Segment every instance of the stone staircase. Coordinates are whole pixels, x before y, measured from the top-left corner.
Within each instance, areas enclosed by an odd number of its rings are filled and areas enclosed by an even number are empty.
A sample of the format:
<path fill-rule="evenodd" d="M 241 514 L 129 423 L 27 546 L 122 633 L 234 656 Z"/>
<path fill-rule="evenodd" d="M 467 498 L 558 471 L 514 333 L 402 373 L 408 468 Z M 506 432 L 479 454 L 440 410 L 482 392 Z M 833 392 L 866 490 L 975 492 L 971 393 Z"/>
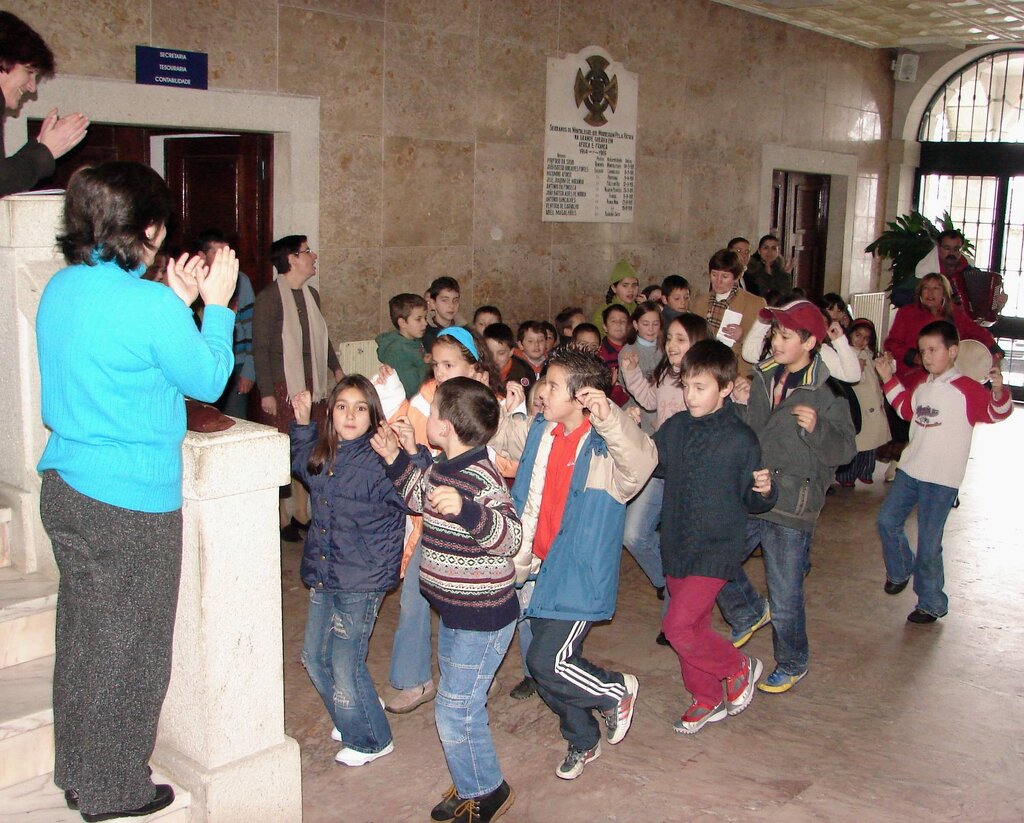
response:
<path fill-rule="evenodd" d="M 80 815 L 66 807 L 62 792 L 52 783 L 54 749 L 53 736 L 52 686 L 57 583 L 43 575 L 20 572 L 11 566 L 10 530 L 11 508 L 0 506 L 0 823 L 59 823 L 82 820 Z M 138 820 L 158 820 L 162 823 L 189 823 L 191 797 L 175 785 L 176 801 L 160 813 Z M 169 782 L 157 773 L 153 778 L 159 782 Z"/>

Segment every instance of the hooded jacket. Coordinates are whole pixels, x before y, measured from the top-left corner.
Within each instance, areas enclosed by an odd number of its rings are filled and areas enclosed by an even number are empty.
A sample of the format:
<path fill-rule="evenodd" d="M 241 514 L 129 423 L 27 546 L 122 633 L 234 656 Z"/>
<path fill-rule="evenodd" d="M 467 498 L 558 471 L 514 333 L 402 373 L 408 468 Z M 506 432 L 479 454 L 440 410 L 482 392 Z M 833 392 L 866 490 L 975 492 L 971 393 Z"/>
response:
<path fill-rule="evenodd" d="M 370 445 L 370 433 L 352 441 L 339 441 L 335 463 L 332 468 L 323 467 L 318 475 L 310 473 L 307 463 L 319 436 L 316 423 L 303 426 L 293 423 L 290 431 L 293 474 L 308 486 L 311 500 L 312 518 L 306 538 L 300 574 L 305 585 L 320 591 L 368 592 L 392 590 L 397 587 L 404 540 L 406 507 L 385 471 L 383 462 Z"/>
<path fill-rule="evenodd" d="M 794 388 L 776 408 L 772 409 L 772 389 L 776 370 L 786 368 L 771 358 L 759 364 L 754 371 L 748 404 L 745 411 L 738 407 L 741 416 L 758 436 L 764 464 L 772 470 L 772 483 L 778 490 L 777 503 L 771 511 L 756 516 L 798 531 L 813 532 L 836 468 L 849 462 L 856 454 L 855 433 L 848 402 L 816 353 L 800 385 Z M 814 431 L 809 433 L 798 425 L 792 410 L 799 405 L 810 406 L 818 413 Z"/>

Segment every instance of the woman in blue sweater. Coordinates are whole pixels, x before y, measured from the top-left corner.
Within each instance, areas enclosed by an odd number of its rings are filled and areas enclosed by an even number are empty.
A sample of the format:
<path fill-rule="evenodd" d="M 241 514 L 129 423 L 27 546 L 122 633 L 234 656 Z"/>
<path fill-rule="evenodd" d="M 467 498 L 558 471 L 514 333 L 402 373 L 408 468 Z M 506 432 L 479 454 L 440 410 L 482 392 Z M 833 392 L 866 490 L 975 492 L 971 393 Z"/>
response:
<path fill-rule="evenodd" d="M 220 395 L 233 368 L 232 341 L 234 315 L 227 307 L 235 286 L 238 265 L 231 250 L 221 250 L 210 268 L 198 258 L 167 261 L 167 286 L 141 279 L 165 238 L 171 200 L 166 185 L 152 169 L 135 163 L 115 162 L 81 170 L 72 177 L 66 195 L 63 234 L 57 238 L 69 266 L 53 276 L 42 294 L 36 321 L 43 420 L 52 432 L 37 469 L 42 473 L 41 514 L 61 574 L 58 593 L 54 682 L 55 783 L 65 790 L 65 800 L 89 822 L 154 813 L 174 801 L 171 786 L 152 784 L 147 763 L 154 747 L 157 723 L 170 676 L 172 642 L 182 551 L 182 445 L 186 428 L 184 394 L 210 403 Z M 200 294 L 206 303 L 202 330 L 197 330 L 189 307 Z"/>

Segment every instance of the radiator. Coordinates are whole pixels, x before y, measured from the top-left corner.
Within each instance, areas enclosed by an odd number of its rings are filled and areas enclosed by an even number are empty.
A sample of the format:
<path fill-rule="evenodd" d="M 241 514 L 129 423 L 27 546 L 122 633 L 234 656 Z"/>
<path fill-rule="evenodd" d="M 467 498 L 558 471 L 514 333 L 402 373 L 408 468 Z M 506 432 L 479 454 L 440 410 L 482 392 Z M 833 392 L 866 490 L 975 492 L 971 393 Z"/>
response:
<path fill-rule="evenodd" d="M 878 336 L 879 346 L 888 333 L 891 310 L 887 292 L 876 292 L 851 295 L 850 306 L 854 319 L 865 318 L 871 321 L 875 326 Z"/>
<path fill-rule="evenodd" d="M 361 374 L 370 378 L 377 373 L 381 365 L 376 356 L 377 346 L 375 340 L 367 340 L 347 342 L 340 345 L 338 352 L 338 357 L 342 368 L 346 374 Z"/>

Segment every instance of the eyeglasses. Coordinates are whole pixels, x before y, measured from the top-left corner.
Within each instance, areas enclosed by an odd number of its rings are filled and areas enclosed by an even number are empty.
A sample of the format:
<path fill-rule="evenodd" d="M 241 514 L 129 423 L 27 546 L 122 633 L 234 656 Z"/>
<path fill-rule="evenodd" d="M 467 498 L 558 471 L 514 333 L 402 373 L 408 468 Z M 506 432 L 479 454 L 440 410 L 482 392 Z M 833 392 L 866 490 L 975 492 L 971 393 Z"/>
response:
<path fill-rule="evenodd" d="M 314 253 L 312 249 L 308 248 L 304 249 L 301 249 L 295 253 L 297 255 L 296 256 L 304 254 L 308 254 L 312 255 Z"/>

